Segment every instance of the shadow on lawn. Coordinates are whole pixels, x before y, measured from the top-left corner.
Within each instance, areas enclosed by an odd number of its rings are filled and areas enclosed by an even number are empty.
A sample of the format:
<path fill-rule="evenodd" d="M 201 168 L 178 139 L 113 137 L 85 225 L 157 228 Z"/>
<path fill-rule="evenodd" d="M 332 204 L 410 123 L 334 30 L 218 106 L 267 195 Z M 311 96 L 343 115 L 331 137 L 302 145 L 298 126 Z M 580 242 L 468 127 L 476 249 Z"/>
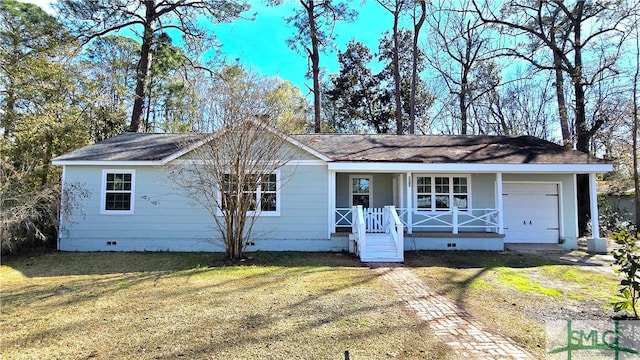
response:
<path fill-rule="evenodd" d="M 551 265 L 570 265 L 551 256 L 545 256 L 545 254 L 526 254 L 510 251 L 497 252 L 487 251 L 416 251 L 405 253 L 405 266 L 409 268 L 442 268 L 446 274 L 444 290 L 438 291 L 441 295 L 448 292 L 457 293 L 456 304 L 462 307 L 473 283 L 486 273 L 497 268 L 512 268 L 517 269 L 532 268 Z M 465 276 L 461 276 L 459 271 L 448 271 L 452 269 L 460 269 L 467 270 Z"/>
<path fill-rule="evenodd" d="M 567 265 L 567 263 L 558 260 L 544 254 L 535 255 L 531 254 L 525 254 L 509 251 L 504 251 L 500 252 L 496 251 L 413 251 L 405 253 L 405 266 L 410 267 L 447 267 L 465 269 L 505 267 L 520 268 L 537 267 L 547 265 Z"/>
<path fill-rule="evenodd" d="M 366 299 L 376 299 L 381 295 L 367 285 L 379 277 L 372 272 L 365 271 L 347 276 L 350 281 L 329 281 L 317 291 L 307 292 L 306 287 L 320 278 L 330 278 L 334 267 L 354 268 L 363 266 L 356 258 L 345 254 L 327 253 L 258 253 L 248 254 L 254 259 L 247 264 L 253 267 L 250 274 L 215 277 L 216 271 L 228 269 L 242 273 L 244 265 L 228 266 L 224 261 L 222 254 L 148 253 L 45 253 L 23 258 L 14 258 L 2 264 L 32 278 L 72 275 L 105 275 L 103 279 L 92 276 L 60 279 L 50 285 L 31 283 L 14 291 L 5 301 L 12 305 L 9 314 L 25 304 L 35 313 L 45 313 L 63 308 L 75 309 L 77 305 L 95 306 L 97 300 L 113 302 L 92 319 L 61 321 L 29 332 L 26 339 L 15 339 L 4 344 L 10 348 L 26 343 L 59 341 L 63 334 L 88 333 L 97 328 L 112 328 L 114 333 L 119 334 L 118 327 L 145 328 L 147 319 L 163 318 L 159 314 L 178 312 L 173 322 L 158 322 L 153 332 L 166 335 L 171 341 L 151 343 L 156 358 L 203 357 L 222 352 L 232 354 L 258 348 L 256 355 L 269 354 L 271 345 L 279 355 L 289 354 L 290 350 L 300 350 L 316 339 L 325 342 L 313 349 L 335 355 L 373 336 L 389 336 L 420 332 L 414 323 L 376 321 L 357 326 L 361 314 L 370 315 L 396 308 L 400 304 L 394 300 L 379 302 Z M 121 299 L 117 298 L 118 292 L 146 282 L 150 284 L 145 292 L 135 287 L 136 303 L 145 304 L 141 309 L 121 313 Z M 179 282 L 172 285 L 155 287 L 152 282 L 155 278 L 191 276 L 208 280 Z M 235 302 L 241 307 L 238 295 L 247 296 L 252 292 L 256 292 L 257 307 L 243 312 L 229 305 Z M 418 349 L 436 353 L 438 358 L 446 356 L 447 348 L 441 345 L 421 345 Z M 133 355 L 148 344 L 136 343 L 139 335 L 126 340 L 133 343 L 125 355 Z M 201 315 L 202 311 L 184 311 L 191 303 L 209 311 L 228 308 L 228 311 L 206 313 L 217 316 Z M 298 295 L 287 299 L 271 293 L 293 288 Z M 196 329 L 189 319 L 195 315 L 200 321 Z M 101 347 L 93 344 L 108 356 L 109 346 Z M 173 299 L 172 304 L 182 304 L 168 310 L 169 299 Z M 220 322 L 225 318 L 221 314 L 229 317 L 221 328 Z M 168 337 L 166 327 L 176 334 Z M 331 349 L 332 343 L 339 343 L 341 347 Z M 279 267 L 272 274 L 268 271 L 274 267 Z M 90 346 L 85 352 L 94 354 Z M 292 344 L 290 338 L 299 340 Z M 113 342 L 123 341 L 117 337 Z M 335 329 L 327 333 L 325 329 Z"/>
<path fill-rule="evenodd" d="M 225 259 L 225 254 L 221 253 L 122 252 L 53 252 L 32 253 L 28 256 L 14 256 L 2 258 L 2 265 L 9 267 L 19 272 L 26 277 L 48 277 L 78 275 L 97 275 L 143 273 L 169 273 L 190 270 L 205 270 L 215 268 L 230 268 L 247 266 L 304 267 L 336 266 L 357 267 L 364 267 L 355 256 L 343 253 L 313 252 L 261 252 L 247 253 L 248 258 L 244 261 L 231 262 Z"/>

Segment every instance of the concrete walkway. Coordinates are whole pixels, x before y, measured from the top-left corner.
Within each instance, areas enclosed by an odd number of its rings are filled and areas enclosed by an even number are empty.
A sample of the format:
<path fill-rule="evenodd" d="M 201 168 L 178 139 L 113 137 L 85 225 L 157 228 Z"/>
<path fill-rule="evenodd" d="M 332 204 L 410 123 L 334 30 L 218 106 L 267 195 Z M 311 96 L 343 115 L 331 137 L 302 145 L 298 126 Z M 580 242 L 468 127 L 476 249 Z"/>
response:
<path fill-rule="evenodd" d="M 524 254 L 540 256 L 551 260 L 570 265 L 580 266 L 586 270 L 601 272 L 611 275 L 615 274 L 613 265 L 614 259 L 610 251 L 618 246 L 610 240 L 608 247 L 610 253 L 604 254 L 599 254 L 589 253 L 586 248 L 586 245 L 574 250 L 570 250 L 564 249 L 558 245 L 552 244 L 509 244 L 505 245 L 505 250 Z"/>
<path fill-rule="evenodd" d="M 489 333 L 483 325 L 468 313 L 458 307 L 446 298 L 435 293 L 409 269 L 397 263 L 369 263 L 370 268 L 381 276 L 388 285 L 407 306 L 417 314 L 419 318 L 427 323 L 439 340 L 447 344 L 463 358 L 470 359 L 527 359 L 534 358 L 510 339 L 499 335 Z"/>

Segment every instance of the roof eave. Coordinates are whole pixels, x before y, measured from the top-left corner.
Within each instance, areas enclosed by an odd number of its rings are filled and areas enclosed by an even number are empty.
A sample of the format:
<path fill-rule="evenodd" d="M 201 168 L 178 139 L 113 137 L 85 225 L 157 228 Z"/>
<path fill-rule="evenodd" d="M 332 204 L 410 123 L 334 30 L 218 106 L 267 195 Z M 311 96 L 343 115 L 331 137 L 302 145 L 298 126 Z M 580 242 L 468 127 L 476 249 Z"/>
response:
<path fill-rule="evenodd" d="M 499 164 L 467 163 L 417 163 L 413 162 L 409 163 L 399 162 L 344 161 L 329 163 L 329 170 L 338 171 L 398 172 L 427 172 L 484 173 L 495 173 L 500 172 L 513 173 L 605 173 L 613 170 L 613 164 Z"/>
<path fill-rule="evenodd" d="M 64 166 L 102 166 L 106 167 L 121 166 L 159 166 L 164 165 L 163 160 L 139 160 L 135 161 L 121 160 L 53 160 L 51 165 Z"/>

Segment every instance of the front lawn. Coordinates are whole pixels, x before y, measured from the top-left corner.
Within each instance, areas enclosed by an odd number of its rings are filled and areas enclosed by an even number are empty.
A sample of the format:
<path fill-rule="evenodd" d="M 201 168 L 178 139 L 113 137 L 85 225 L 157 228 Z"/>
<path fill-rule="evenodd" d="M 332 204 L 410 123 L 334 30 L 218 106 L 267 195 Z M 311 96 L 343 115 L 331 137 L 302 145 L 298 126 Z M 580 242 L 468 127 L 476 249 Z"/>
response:
<path fill-rule="evenodd" d="M 436 339 L 428 328 L 403 306 L 380 278 L 351 255 L 326 253 L 254 253 L 253 260 L 237 265 L 225 264 L 221 254 L 188 253 L 52 253 L 5 259 L 0 269 L 1 310 L 0 315 L 1 359 L 91 359 L 258 358 L 344 359 L 344 351 L 349 351 L 351 359 L 452 359 L 456 355 Z M 614 315 L 606 303 L 618 289 L 615 276 L 553 261 L 541 257 L 505 252 L 434 252 L 407 252 L 405 264 L 435 291 L 445 296 L 483 322 L 490 331 L 510 337 L 537 357 L 544 357 L 546 321 L 570 319 L 608 319 Z"/>
<path fill-rule="evenodd" d="M 470 251 L 450 252 L 406 252 L 405 264 L 435 291 L 445 296 L 480 320 L 493 332 L 508 336 L 537 357 L 544 358 L 545 344 L 545 323 L 549 321 L 564 320 L 609 319 L 615 315 L 607 304 L 617 292 L 619 280 L 611 273 L 591 270 L 584 267 L 557 262 L 541 256 L 526 255 L 510 252 L 474 252 Z"/>
<path fill-rule="evenodd" d="M 352 359 L 445 359 L 453 356 L 447 347 L 437 342 L 430 330 L 400 304 L 394 295 L 376 275 L 350 255 L 323 253 L 252 253 L 255 259 L 247 264 L 228 266 L 219 254 L 187 253 L 45 253 L 30 257 L 5 258 L 0 269 L 1 302 L 0 325 L 2 359 L 171 359 L 179 358 L 236 359 L 342 359 L 348 350 Z"/>

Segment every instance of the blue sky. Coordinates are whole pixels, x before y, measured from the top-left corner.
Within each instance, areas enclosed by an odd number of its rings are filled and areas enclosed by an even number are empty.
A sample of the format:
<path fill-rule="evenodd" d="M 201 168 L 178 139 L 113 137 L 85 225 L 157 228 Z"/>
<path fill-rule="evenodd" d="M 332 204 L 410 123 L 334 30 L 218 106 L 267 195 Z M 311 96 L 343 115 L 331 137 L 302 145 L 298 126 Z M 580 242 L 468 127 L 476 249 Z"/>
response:
<path fill-rule="evenodd" d="M 264 76 L 277 76 L 298 86 L 304 95 L 308 93 L 307 86 L 311 87 L 312 82 L 304 77 L 307 71 L 307 57 L 287 47 L 286 41 L 296 30 L 284 20 L 293 14 L 295 8 L 300 6 L 297 0 L 285 0 L 282 5 L 273 7 L 267 6 L 261 1 L 253 0 L 250 13 L 257 13 L 254 21 L 240 20 L 229 23 L 215 25 L 212 29 L 222 46 L 221 50 L 229 62 L 235 63 L 236 59 L 245 67 L 256 71 Z M 383 32 L 391 28 L 393 16 L 373 0 L 366 1 L 363 5 L 360 0 L 356 0 L 351 2 L 358 7 L 359 15 L 354 23 L 339 23 L 335 30 L 337 48 L 343 50 L 350 39 L 355 38 L 368 46 L 372 52 L 377 52 L 378 40 Z M 321 66 L 329 73 L 337 73 L 339 69 L 336 51 L 327 51 L 321 54 Z M 51 13 L 50 0 L 20 0 L 36 4 Z"/>
<path fill-rule="evenodd" d="M 300 6 L 297 1 L 286 1 L 283 5 L 275 7 L 268 7 L 260 2 L 253 3 L 252 11 L 257 12 L 256 20 L 252 21 L 240 21 L 216 26 L 214 31 L 222 45 L 222 51 L 227 55 L 229 60 L 240 59 L 240 63 L 246 67 L 251 68 L 266 76 L 278 76 L 297 85 L 305 94 L 306 90 L 304 84 L 311 86 L 311 81 L 305 78 L 307 67 L 307 60 L 305 56 L 289 48 L 286 44 L 286 40 L 295 32 L 294 28 L 286 23 L 285 18 L 292 15 L 295 7 Z M 370 47 L 373 53 L 377 50 L 378 40 L 383 32 L 392 26 L 392 16 L 374 1 L 369 1 L 359 8 L 359 15 L 356 21 L 352 23 L 339 23 L 335 30 L 337 48 L 343 50 L 350 39 L 355 38 Z M 339 69 L 336 51 L 327 51 L 321 54 L 321 65 L 328 73 L 337 73 Z"/>

